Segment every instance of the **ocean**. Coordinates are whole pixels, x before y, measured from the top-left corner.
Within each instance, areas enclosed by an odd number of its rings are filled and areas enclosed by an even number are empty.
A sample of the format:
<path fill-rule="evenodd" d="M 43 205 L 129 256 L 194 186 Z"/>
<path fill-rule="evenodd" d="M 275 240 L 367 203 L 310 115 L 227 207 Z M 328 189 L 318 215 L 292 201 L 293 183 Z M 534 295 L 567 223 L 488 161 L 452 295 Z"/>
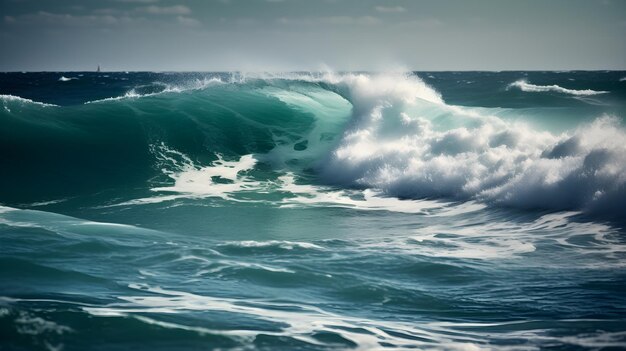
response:
<path fill-rule="evenodd" d="M 0 350 L 496 350 L 606 350 L 626 347 L 626 71 L 520 72 L 297 72 L 280 74 L 133 72 L 88 72 L 0 73 Z"/>

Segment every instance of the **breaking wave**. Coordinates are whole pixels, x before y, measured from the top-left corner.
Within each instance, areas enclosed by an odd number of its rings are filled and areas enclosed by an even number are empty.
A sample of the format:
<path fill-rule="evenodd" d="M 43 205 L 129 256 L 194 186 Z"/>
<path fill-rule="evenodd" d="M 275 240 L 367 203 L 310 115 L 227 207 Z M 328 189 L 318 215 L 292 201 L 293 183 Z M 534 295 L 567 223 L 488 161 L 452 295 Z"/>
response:
<path fill-rule="evenodd" d="M 622 211 L 626 190 L 626 133 L 617 118 L 605 116 L 558 135 L 519 123 L 511 123 L 495 116 L 480 114 L 468 108 L 429 103 L 418 94 L 398 94 L 392 89 L 371 89 L 364 95 L 358 85 L 351 88 L 351 99 L 356 111 L 355 119 L 322 168 L 327 180 L 381 189 L 388 194 L 407 198 L 442 197 L 461 199 L 475 199 L 519 208 L 576 209 L 590 211 Z"/>
<path fill-rule="evenodd" d="M 122 171 L 143 172 L 144 180 L 158 178 L 160 183 L 150 186 L 154 195 L 148 198 L 130 199 L 122 204 L 142 204 L 186 198 L 216 197 L 235 201 L 242 200 L 232 194 L 275 190 L 292 194 L 286 199 L 274 202 L 282 206 L 337 203 L 342 206 L 362 208 L 387 208 L 379 201 L 397 201 L 403 212 L 415 212 L 405 208 L 419 205 L 387 198 L 468 200 L 527 209 L 574 210 L 617 216 L 624 215 L 626 192 L 626 133 L 616 116 L 600 116 L 561 133 L 550 132 L 529 124 L 511 121 L 499 116 L 499 109 L 462 107 L 446 104 L 440 93 L 412 74 L 361 74 L 312 73 L 277 75 L 238 75 L 231 78 L 211 77 L 176 85 L 157 83 L 151 87 L 138 87 L 121 96 L 91 102 L 86 105 L 51 114 L 45 124 L 33 118 L 20 121 L 53 133 L 66 133 L 71 140 L 57 148 L 64 150 L 84 141 L 85 134 L 101 143 L 97 148 L 101 163 L 111 162 Z M 604 91 L 566 89 L 559 86 L 538 86 L 519 80 L 511 85 L 525 91 L 550 91 L 575 95 L 595 95 Z M 51 106 L 18 97 L 2 95 L 7 116 L 12 116 L 7 102 L 26 102 L 43 106 Z M 106 127 L 95 129 L 84 126 L 80 119 L 86 115 Z M 105 145 L 124 143 L 124 152 L 102 150 Z M 369 189 L 357 198 L 347 193 L 352 189 Z M 333 193 L 318 186 L 338 186 L 342 193 Z M 301 183 L 311 179 L 312 171 L 317 189 Z M 271 176 L 258 170 L 270 164 L 273 171 Z M 44 159 L 54 157 L 38 149 Z M 24 145 L 31 139 L 25 130 Z M 364 199 L 377 200 L 364 206 Z M 430 203 L 427 208 L 442 206 Z M 71 159 L 73 151 L 65 155 Z"/>

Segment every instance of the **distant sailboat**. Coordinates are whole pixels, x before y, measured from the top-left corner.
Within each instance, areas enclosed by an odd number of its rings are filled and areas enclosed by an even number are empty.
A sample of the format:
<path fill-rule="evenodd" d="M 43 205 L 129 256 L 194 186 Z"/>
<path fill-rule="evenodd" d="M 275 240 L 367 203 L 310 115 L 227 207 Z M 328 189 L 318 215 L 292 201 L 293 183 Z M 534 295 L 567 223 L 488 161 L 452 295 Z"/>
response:
<path fill-rule="evenodd" d="M 99 66 L 98 64 L 97 71 L 97 72 L 101 72 L 100 64 Z"/>

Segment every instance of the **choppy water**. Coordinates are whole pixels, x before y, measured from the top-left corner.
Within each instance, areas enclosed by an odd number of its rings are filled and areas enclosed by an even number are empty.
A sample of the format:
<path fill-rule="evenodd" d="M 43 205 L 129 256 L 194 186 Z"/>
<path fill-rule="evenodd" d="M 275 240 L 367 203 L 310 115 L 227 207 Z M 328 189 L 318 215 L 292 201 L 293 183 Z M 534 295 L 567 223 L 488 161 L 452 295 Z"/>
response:
<path fill-rule="evenodd" d="M 478 72 L 233 74 L 203 73 L 0 73 L 0 350 L 227 349 L 292 350 L 361 349 L 618 349 L 626 347 L 626 235 L 624 227 L 626 212 L 626 72 Z"/>

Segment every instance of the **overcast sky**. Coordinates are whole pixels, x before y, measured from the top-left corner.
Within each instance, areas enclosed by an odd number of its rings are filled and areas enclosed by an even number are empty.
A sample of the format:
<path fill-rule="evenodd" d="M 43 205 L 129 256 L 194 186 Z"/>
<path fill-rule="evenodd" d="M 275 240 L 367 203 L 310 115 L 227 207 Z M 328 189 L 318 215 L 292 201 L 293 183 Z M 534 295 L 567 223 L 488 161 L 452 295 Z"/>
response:
<path fill-rule="evenodd" d="M 94 70 L 99 63 L 106 70 L 142 70 L 261 71 L 316 70 L 326 68 L 338 70 L 375 70 L 398 69 L 427 70 L 594 69 L 626 69 L 626 0 L 373 0 L 43 0 L 0 0 L 0 71 L 43 70 Z"/>

